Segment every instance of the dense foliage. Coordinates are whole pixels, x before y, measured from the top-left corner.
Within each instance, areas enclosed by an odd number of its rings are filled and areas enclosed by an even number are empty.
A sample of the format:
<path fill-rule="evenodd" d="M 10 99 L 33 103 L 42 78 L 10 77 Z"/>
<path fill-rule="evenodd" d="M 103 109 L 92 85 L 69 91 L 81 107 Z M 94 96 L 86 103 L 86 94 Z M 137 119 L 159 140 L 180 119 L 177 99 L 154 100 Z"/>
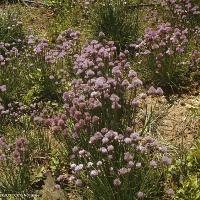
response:
<path fill-rule="evenodd" d="M 167 130 L 163 138 L 159 133 L 160 129 L 166 130 L 170 124 L 163 118 L 171 114 L 166 111 L 175 104 L 171 95 L 187 93 L 191 94 L 199 94 L 200 78 L 200 61 L 199 36 L 200 28 L 198 23 L 200 16 L 199 2 L 195 0 L 173 0 L 153 1 L 131 0 L 127 1 L 117 0 L 90 1 L 82 0 L 47 0 L 40 2 L 6 2 L 18 4 L 16 9 L 15 5 L 3 4 L 3 9 L 0 8 L 0 178 L 0 195 L 8 195 L 8 199 L 12 200 L 17 193 L 21 199 L 88 199 L 93 200 L 180 199 L 195 200 L 199 199 L 199 152 L 200 148 L 199 135 L 199 105 L 194 105 L 186 111 L 191 121 L 188 128 L 196 136 L 186 143 L 184 136 L 187 128 L 177 125 L 181 131 L 181 136 L 176 133 L 176 137 L 180 137 L 181 144 L 177 141 L 168 140 Z M 44 35 L 40 28 L 35 30 L 32 24 L 37 23 L 31 15 L 34 8 L 29 6 L 44 6 L 42 12 L 49 16 Z M 170 102 L 165 102 L 165 95 Z M 176 120 L 172 117 L 170 122 Z"/>

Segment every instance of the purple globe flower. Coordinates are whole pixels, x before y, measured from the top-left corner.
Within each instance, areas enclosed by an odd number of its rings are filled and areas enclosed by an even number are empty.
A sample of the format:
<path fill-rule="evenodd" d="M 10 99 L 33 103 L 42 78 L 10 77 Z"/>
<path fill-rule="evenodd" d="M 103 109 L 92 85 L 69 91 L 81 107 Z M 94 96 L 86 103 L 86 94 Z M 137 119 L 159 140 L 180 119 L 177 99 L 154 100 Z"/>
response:
<path fill-rule="evenodd" d="M 140 199 L 144 198 L 145 196 L 146 195 L 142 192 L 140 191 L 137 193 L 137 197 Z"/>
<path fill-rule="evenodd" d="M 113 183 L 115 187 L 119 187 L 121 184 L 121 182 L 119 178 L 118 178 L 114 180 Z"/>
<path fill-rule="evenodd" d="M 166 156 L 163 156 L 162 158 L 162 162 L 167 165 L 171 165 L 172 161 L 172 159 Z"/>

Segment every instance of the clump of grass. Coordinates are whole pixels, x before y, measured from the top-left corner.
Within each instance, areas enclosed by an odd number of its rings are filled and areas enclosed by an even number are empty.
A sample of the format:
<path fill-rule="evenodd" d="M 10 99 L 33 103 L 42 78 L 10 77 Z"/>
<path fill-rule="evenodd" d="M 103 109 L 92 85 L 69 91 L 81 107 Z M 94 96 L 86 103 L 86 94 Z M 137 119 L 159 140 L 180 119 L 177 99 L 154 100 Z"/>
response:
<path fill-rule="evenodd" d="M 4 10 L 0 9 L 0 41 L 4 43 L 7 43 L 11 45 L 14 43 L 20 43 L 21 46 L 21 42 L 24 40 L 26 33 L 25 35 L 25 30 L 21 21 L 20 16 L 20 12 L 12 8 L 8 8 Z"/>
<path fill-rule="evenodd" d="M 114 41 L 119 49 L 124 49 L 129 42 L 132 41 L 136 41 L 136 40 L 138 36 L 138 31 L 139 29 L 138 24 L 139 10 L 136 8 L 130 11 L 127 7 L 128 2 L 127 1 L 117 0 L 118 1 L 103 0 L 97 4 L 93 11 L 93 14 L 90 19 L 95 34 L 98 34 L 99 32 L 103 32 L 109 39 Z"/>

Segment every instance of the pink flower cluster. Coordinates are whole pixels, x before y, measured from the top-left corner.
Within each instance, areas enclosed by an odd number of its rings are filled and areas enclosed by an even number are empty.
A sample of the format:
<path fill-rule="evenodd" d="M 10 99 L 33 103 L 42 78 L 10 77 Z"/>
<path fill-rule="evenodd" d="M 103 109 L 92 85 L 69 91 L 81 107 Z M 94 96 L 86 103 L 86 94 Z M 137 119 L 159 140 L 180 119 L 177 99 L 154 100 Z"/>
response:
<path fill-rule="evenodd" d="M 4 117 L 4 121 L 5 119 L 6 116 L 11 119 L 12 118 L 18 120 L 16 119 L 20 119 L 18 118 L 23 115 L 27 107 L 21 102 L 16 102 L 14 103 L 9 103 L 9 104 L 5 106 L 5 105 L 0 104 L 0 118 Z"/>
<path fill-rule="evenodd" d="M 16 143 L 11 144 L 7 144 L 4 137 L 0 137 L 0 162 L 10 159 L 12 163 L 13 159 L 17 165 L 23 162 L 23 157 L 26 150 L 26 145 L 27 147 L 28 141 L 24 138 L 17 138 L 15 142 Z"/>
<path fill-rule="evenodd" d="M 185 52 L 186 47 L 188 43 L 188 31 L 187 29 L 181 30 L 182 29 L 172 27 L 170 23 L 165 23 L 158 25 L 158 26 L 155 31 L 151 28 L 147 28 L 145 32 L 144 38 L 139 40 L 137 44 L 135 44 L 129 45 L 139 51 L 135 54 L 142 59 L 144 55 L 145 56 L 154 56 L 157 68 L 160 69 L 165 66 L 166 62 L 165 64 L 166 57 L 175 57 L 175 55 L 179 55 Z M 142 63 L 142 60 L 138 61 Z M 175 63 L 173 64 L 177 64 L 179 63 Z"/>
<path fill-rule="evenodd" d="M 137 123 L 138 113 L 144 113 L 143 106 L 147 105 L 145 100 L 149 95 L 156 96 L 164 95 L 162 89 L 152 87 L 145 93 L 142 89 L 142 82 L 138 77 L 136 72 L 130 68 L 130 63 L 127 61 L 128 51 L 122 52 L 118 55 L 115 46 L 113 42 L 104 40 L 101 42 L 94 40 L 84 46 L 80 55 L 75 55 L 74 70 L 77 77 L 71 83 L 71 89 L 63 94 L 63 98 L 65 102 L 64 107 L 66 111 L 65 114 L 60 114 L 44 121 L 48 125 L 50 125 L 54 133 L 62 132 L 69 146 L 72 176 L 68 179 L 78 186 L 82 186 L 86 184 L 90 187 L 90 182 L 83 179 L 82 175 L 85 174 L 91 181 L 97 177 L 101 177 L 103 174 L 112 179 L 111 188 L 116 189 L 121 185 L 125 184 L 124 177 L 139 173 L 137 178 L 140 178 L 139 171 L 148 169 L 155 170 L 166 165 L 171 164 L 171 159 L 167 157 L 165 147 L 161 148 L 153 138 L 143 135 L 144 123 L 140 128 Z M 137 190 L 136 196 L 144 196 L 143 192 Z"/>
<path fill-rule="evenodd" d="M 7 88 L 6 89 L 6 85 L 1 85 L 0 88 L 1 93 L 2 92 L 6 92 Z"/>
<path fill-rule="evenodd" d="M 53 132 L 54 133 L 58 133 L 62 131 L 63 131 L 63 136 L 67 136 L 67 132 L 66 123 L 67 118 L 65 114 L 62 113 L 56 116 L 54 115 L 51 117 L 44 117 L 42 118 L 41 116 L 41 122 L 43 122 L 45 126 L 49 127 L 50 126 Z M 36 117 L 35 120 L 36 122 Z"/>
<path fill-rule="evenodd" d="M 19 51 L 16 46 L 16 43 L 15 42 L 11 44 L 2 42 L 0 42 L 0 66 L 3 66 L 9 63 L 9 61 L 10 61 L 14 58 L 19 56 Z M 17 40 L 17 43 L 21 43 L 20 39 L 18 42 Z"/>
<path fill-rule="evenodd" d="M 169 7 L 170 9 L 174 14 L 182 19 L 188 18 L 191 15 L 196 15 L 196 16 L 200 15 L 200 10 L 199 6 L 198 6 L 194 4 L 193 4 L 191 0 L 165 0 L 165 2 Z"/>
<path fill-rule="evenodd" d="M 200 63 L 200 51 L 196 50 L 194 50 L 191 52 L 190 61 L 190 67 L 192 70 L 193 71 L 197 71 L 199 69 Z"/>
<path fill-rule="evenodd" d="M 120 188 L 127 187 L 122 192 L 127 189 L 128 191 L 131 187 L 132 191 L 136 190 L 132 195 L 139 198 L 147 197 L 151 197 L 152 194 L 148 193 L 148 190 L 137 191 L 138 188 L 142 188 L 143 183 L 145 186 L 145 181 L 141 184 L 137 181 L 142 179 L 141 174 L 147 171 L 151 171 L 151 173 L 158 175 L 160 169 L 162 171 L 166 166 L 171 165 L 172 161 L 169 157 L 165 155 L 167 152 L 166 147 L 160 147 L 154 139 L 147 137 L 140 136 L 140 134 L 135 132 L 131 132 L 131 129 L 126 130 L 123 134 L 104 128 L 100 132 L 96 132 L 93 137 L 95 138 L 90 138 L 89 144 L 90 146 L 86 149 L 81 148 L 80 145 L 73 147 L 72 151 L 73 153 L 71 157 L 71 165 L 72 174 L 69 178 L 69 181 L 73 183 L 78 187 L 82 187 L 86 185 L 90 187 L 90 188 L 94 188 L 94 181 L 98 182 L 99 185 L 95 187 L 102 187 L 102 182 L 97 181 L 100 179 L 105 180 L 106 176 L 110 182 L 109 187 L 111 187 L 113 191 L 120 192 Z M 136 184 L 134 189 L 132 184 L 138 183 Z M 87 177 L 86 180 L 82 177 Z M 127 180 L 131 180 L 130 182 Z"/>
<path fill-rule="evenodd" d="M 63 94 L 63 97 L 66 102 L 65 106 L 68 115 L 74 119 L 75 124 L 73 130 L 73 135 L 76 136 L 81 132 L 88 126 L 91 126 L 94 122 L 95 127 L 114 126 L 118 126 L 122 125 L 122 120 L 120 115 L 123 113 L 124 118 L 129 111 L 130 115 L 123 122 L 123 126 L 128 126 L 132 124 L 131 118 L 133 113 L 144 101 L 147 94 L 141 93 L 136 95 L 136 90 L 142 87 L 142 81 L 137 77 L 137 73 L 130 69 L 130 64 L 126 58 L 127 51 L 124 53 L 120 53 L 118 59 L 116 59 L 116 48 L 112 41 L 104 41 L 104 44 L 94 40 L 90 44 L 85 46 L 81 54 L 82 55 L 75 55 L 76 59 L 74 67 L 74 71 L 79 78 L 72 81 L 72 90 Z M 109 116 L 110 120 L 107 120 Z"/>
<path fill-rule="evenodd" d="M 50 102 L 48 102 L 46 103 L 41 101 L 37 103 L 33 103 L 29 105 L 25 105 L 24 103 L 20 102 L 11 102 L 7 104 L 9 105 L 4 105 L 3 102 L 0 102 L 0 116 L 1 126 L 2 126 L 7 123 L 9 123 L 13 125 L 16 124 L 21 125 L 23 126 L 25 121 L 24 120 L 25 115 L 27 119 L 27 116 L 32 123 L 33 121 L 35 125 L 40 125 L 45 122 L 47 126 L 48 123 L 45 120 L 52 116 L 55 111 L 57 107 L 57 105 L 54 105 L 54 108 Z"/>
<path fill-rule="evenodd" d="M 33 51 L 37 54 L 44 54 L 44 58 L 47 63 L 52 64 L 56 63 L 60 59 L 65 57 L 66 56 L 72 55 L 80 36 L 80 32 L 76 31 L 75 32 L 71 29 L 68 29 L 60 34 L 56 40 L 56 42 L 54 45 L 50 45 L 48 41 L 49 40 L 43 39 L 38 40 L 37 38 L 32 35 L 31 34 L 28 38 L 28 44 L 32 46 L 33 46 Z"/>

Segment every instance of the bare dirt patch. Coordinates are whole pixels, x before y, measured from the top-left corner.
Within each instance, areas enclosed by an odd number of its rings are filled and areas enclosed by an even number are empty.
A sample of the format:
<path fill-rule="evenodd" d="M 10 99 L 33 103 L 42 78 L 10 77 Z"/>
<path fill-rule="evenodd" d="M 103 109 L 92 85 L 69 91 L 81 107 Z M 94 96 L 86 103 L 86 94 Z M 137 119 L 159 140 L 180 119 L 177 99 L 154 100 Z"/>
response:
<path fill-rule="evenodd" d="M 162 118 L 162 122 L 161 123 L 160 122 L 158 127 L 157 132 L 162 138 L 170 143 L 175 143 L 176 145 L 174 146 L 177 146 L 184 142 L 184 145 L 188 146 L 192 146 L 191 145 L 199 133 L 200 127 L 200 120 L 198 116 L 195 116 L 194 111 L 196 110 L 200 110 L 200 96 L 188 96 L 186 95 L 173 102 L 172 106 L 168 109 L 167 114 Z M 167 102 L 166 105 L 168 104 Z"/>

